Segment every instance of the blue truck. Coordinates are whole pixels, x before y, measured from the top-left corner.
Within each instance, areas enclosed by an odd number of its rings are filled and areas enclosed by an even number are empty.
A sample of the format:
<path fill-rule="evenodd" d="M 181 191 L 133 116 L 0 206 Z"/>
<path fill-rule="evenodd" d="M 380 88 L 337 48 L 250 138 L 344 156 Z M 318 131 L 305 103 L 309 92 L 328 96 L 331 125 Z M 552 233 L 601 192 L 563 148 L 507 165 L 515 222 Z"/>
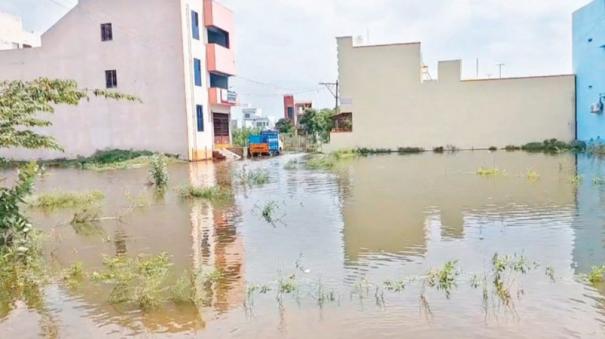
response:
<path fill-rule="evenodd" d="M 251 156 L 260 155 L 279 155 L 282 149 L 280 145 L 281 144 L 278 131 L 266 130 L 268 131 L 264 131 L 259 135 L 250 135 L 248 139 L 249 148 Z"/>

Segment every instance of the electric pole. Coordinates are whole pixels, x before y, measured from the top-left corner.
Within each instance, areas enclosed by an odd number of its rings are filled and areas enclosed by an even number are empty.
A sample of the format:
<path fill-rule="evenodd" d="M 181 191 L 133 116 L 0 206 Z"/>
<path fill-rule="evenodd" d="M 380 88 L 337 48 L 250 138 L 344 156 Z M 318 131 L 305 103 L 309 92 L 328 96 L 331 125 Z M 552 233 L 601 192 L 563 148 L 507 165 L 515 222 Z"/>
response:
<path fill-rule="evenodd" d="M 501 63 L 499 64 L 497 64 L 499 68 L 499 78 L 502 78 L 502 69 L 505 64 Z"/>
<path fill-rule="evenodd" d="M 328 90 L 334 97 L 335 98 L 335 102 L 334 115 L 338 114 L 339 106 L 339 82 L 337 79 L 336 82 L 322 82 L 318 84 L 324 86 L 328 89 Z"/>

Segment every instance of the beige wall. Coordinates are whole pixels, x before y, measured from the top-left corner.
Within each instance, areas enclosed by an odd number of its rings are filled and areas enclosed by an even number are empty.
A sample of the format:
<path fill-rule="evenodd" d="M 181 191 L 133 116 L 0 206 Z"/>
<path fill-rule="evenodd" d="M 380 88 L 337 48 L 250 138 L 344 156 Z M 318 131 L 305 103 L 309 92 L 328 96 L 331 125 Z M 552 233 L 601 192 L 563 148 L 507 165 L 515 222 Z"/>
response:
<path fill-rule="evenodd" d="M 333 133 L 330 144 L 323 149 L 328 151 L 360 147 L 376 148 L 421 147 L 428 149 L 440 146 L 452 145 L 463 149 L 501 147 L 511 144 L 516 145 L 552 138 L 568 141 L 575 139 L 575 79 L 573 75 L 505 79 L 461 80 L 461 61 L 439 62 L 439 80 L 423 81 L 421 69 L 422 64 L 420 43 L 398 44 L 375 46 L 354 46 L 351 37 L 338 38 L 338 64 L 342 98 L 352 100 L 352 105 L 341 105 L 341 112 L 353 112 L 353 133 Z"/>
<path fill-rule="evenodd" d="M 0 156 L 17 159 L 48 159 L 64 157 L 88 156 L 98 150 L 115 148 L 149 150 L 176 154 L 191 160 L 195 149 L 210 150 L 202 155 L 212 155 L 212 128 L 208 107 L 207 88 L 209 77 L 204 79 L 202 88 L 193 88 L 192 64 L 194 54 L 204 64 L 205 54 L 202 1 L 186 0 L 81 0 L 79 4 L 42 36 L 42 48 L 0 52 L 0 80 L 29 80 L 42 76 L 52 78 L 76 80 L 82 88 L 105 88 L 105 70 L 117 70 L 118 84 L 117 91 L 138 96 L 144 103 L 128 103 L 94 99 L 77 107 L 58 107 L 52 117 L 53 127 L 43 129 L 65 147 L 65 152 L 34 151 L 22 150 L 0 151 Z M 202 40 L 192 42 L 189 9 L 192 5 L 199 12 Z M 195 113 L 194 106 L 197 102 L 205 107 L 205 133 L 197 133 L 195 126 Z M 101 23 L 113 23 L 113 41 L 101 42 L 100 27 Z"/>

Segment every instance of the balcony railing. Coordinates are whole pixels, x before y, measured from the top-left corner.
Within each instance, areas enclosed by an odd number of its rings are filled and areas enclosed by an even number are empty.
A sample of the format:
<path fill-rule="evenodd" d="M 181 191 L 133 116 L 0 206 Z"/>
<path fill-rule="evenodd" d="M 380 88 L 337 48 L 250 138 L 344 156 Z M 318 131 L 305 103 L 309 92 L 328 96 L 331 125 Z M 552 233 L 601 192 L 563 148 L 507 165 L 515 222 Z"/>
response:
<path fill-rule="evenodd" d="M 231 76 L 236 74 L 235 60 L 233 51 L 222 46 L 215 44 L 207 44 L 207 61 L 208 71 L 225 75 Z"/>
<path fill-rule="evenodd" d="M 237 105 L 237 94 L 236 92 L 220 88 L 209 88 L 209 101 L 211 105 L 232 106 Z"/>

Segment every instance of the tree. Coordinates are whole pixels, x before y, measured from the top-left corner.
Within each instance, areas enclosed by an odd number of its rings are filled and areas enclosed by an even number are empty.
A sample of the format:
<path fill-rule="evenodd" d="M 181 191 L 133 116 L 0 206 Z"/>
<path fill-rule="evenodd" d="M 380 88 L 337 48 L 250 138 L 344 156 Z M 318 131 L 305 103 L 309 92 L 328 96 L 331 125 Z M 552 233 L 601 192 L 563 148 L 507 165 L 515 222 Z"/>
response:
<path fill-rule="evenodd" d="M 89 100 L 91 95 L 108 99 L 132 101 L 141 101 L 134 96 L 102 90 L 96 90 L 80 89 L 75 81 L 69 80 L 54 80 L 42 78 L 31 81 L 10 81 L 0 82 L 0 150 L 11 148 L 46 149 L 63 150 L 52 136 L 41 135 L 35 129 L 52 126 L 52 122 L 36 116 L 40 113 L 54 113 L 53 105 L 62 104 L 77 106 L 82 100 Z M 31 232 L 31 226 L 19 209 L 27 196 L 31 194 L 36 176 L 38 172 L 38 167 L 34 162 L 20 168 L 18 179 L 14 187 L 0 187 L 0 249 L 17 246 L 20 251 L 26 251 L 27 247 L 23 245 Z"/>
<path fill-rule="evenodd" d="M 257 135 L 261 133 L 261 129 L 257 128 L 241 127 L 243 128 L 234 129 L 232 132 L 232 136 L 233 144 L 242 147 L 246 147 L 248 143 L 248 139 L 250 135 Z"/>
<path fill-rule="evenodd" d="M 329 109 L 323 109 L 319 111 L 312 109 L 307 109 L 302 117 L 301 116 L 300 124 L 307 134 L 310 135 L 314 143 L 320 142 L 325 143 L 329 142 L 330 137 L 330 133 L 333 127 L 333 110 Z"/>
<path fill-rule="evenodd" d="M 294 127 L 292 123 L 289 119 L 281 118 L 283 119 L 278 120 L 275 126 L 277 130 L 281 133 L 285 134 L 289 134 L 293 132 Z"/>
<path fill-rule="evenodd" d="M 52 124 L 49 120 L 38 117 L 38 113 L 54 113 L 53 105 L 62 104 L 76 106 L 83 100 L 90 100 L 90 95 L 116 100 L 141 101 L 133 96 L 102 90 L 96 90 L 80 89 L 75 81 L 69 80 L 55 80 L 40 78 L 35 80 L 26 82 L 20 81 L 10 81 L 0 82 L 0 149 L 20 147 L 31 149 L 43 149 L 62 150 L 53 137 L 42 135 L 32 129 L 48 127 Z"/>

